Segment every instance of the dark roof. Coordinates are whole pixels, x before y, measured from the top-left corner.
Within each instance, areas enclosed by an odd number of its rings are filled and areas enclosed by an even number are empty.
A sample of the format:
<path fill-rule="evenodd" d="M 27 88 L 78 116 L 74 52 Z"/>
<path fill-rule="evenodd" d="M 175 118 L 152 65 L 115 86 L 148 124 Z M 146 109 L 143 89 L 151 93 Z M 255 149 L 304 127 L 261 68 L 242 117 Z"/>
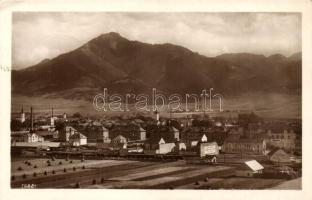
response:
<path fill-rule="evenodd" d="M 255 139 L 247 138 L 241 138 L 237 139 L 229 138 L 224 141 L 227 143 L 262 143 L 263 141 L 263 139 L 259 138 L 253 138 Z"/>
<path fill-rule="evenodd" d="M 77 132 L 71 136 L 70 135 L 70 139 L 82 139 L 87 138 L 87 137 L 80 133 Z"/>
<path fill-rule="evenodd" d="M 269 124 L 265 124 L 264 127 L 265 130 L 268 131 L 270 130 L 272 133 L 283 133 L 285 129 L 286 130 L 289 132 L 293 129 L 287 124 L 283 123 L 267 123 Z"/>
<path fill-rule="evenodd" d="M 281 151 L 285 154 L 287 154 L 285 151 L 279 148 L 277 148 L 273 150 L 268 153 L 268 156 L 271 156 L 275 154 L 276 152 Z"/>
<path fill-rule="evenodd" d="M 37 131 L 36 134 L 40 136 L 49 136 L 54 135 L 54 132 L 48 131 Z"/>

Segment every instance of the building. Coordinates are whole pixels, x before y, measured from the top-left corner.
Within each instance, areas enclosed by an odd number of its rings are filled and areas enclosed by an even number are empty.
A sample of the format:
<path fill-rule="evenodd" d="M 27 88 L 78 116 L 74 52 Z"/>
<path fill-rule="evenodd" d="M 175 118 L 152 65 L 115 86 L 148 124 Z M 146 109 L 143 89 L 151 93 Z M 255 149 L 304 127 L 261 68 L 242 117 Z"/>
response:
<path fill-rule="evenodd" d="M 257 123 L 249 123 L 246 130 L 245 131 L 245 136 L 249 138 L 255 138 L 253 137 L 260 134 L 264 134 L 265 132 L 265 130 L 263 128 L 263 124 L 259 122 Z"/>
<path fill-rule="evenodd" d="M 255 160 L 249 160 L 251 161 L 247 161 L 243 163 L 245 164 L 237 168 L 236 172 L 236 176 L 248 177 L 252 177 L 256 174 L 261 174 L 264 168 L 260 163 Z"/>
<path fill-rule="evenodd" d="M 111 143 L 111 139 L 109 137 L 109 130 L 103 126 L 102 127 L 102 131 L 98 136 L 96 142 L 99 143 Z"/>
<path fill-rule="evenodd" d="M 120 135 L 124 137 L 129 141 L 135 141 L 142 140 L 146 140 L 146 130 L 143 129 L 143 128 L 136 124 L 129 124 L 125 125 L 114 125 L 109 131 L 109 135 L 110 139 L 112 139 Z"/>
<path fill-rule="evenodd" d="M 263 139 L 255 139 L 243 138 L 237 139 L 239 140 L 226 139 L 223 145 L 222 146 L 222 150 L 226 153 L 243 153 L 252 154 L 265 155 L 266 151 L 266 141 Z"/>
<path fill-rule="evenodd" d="M 217 143 L 215 142 L 209 142 L 211 143 L 205 142 L 201 142 L 197 145 L 199 145 L 199 156 L 202 157 L 214 155 L 218 155 L 219 153 L 219 147 Z"/>
<path fill-rule="evenodd" d="M 222 146 L 225 140 L 226 136 L 226 132 L 221 128 L 198 127 L 189 127 L 185 129 L 184 129 L 181 134 L 181 141 L 185 142 L 185 144 L 189 147 L 196 146 L 199 140 L 200 141 L 201 141 L 203 136 L 205 135 L 207 142 L 218 142 L 216 143 L 220 146 Z"/>
<path fill-rule="evenodd" d="M 277 150 L 274 150 L 268 153 L 269 160 L 275 163 L 289 163 L 291 162 L 291 158 L 290 157 L 284 150 L 280 149 L 275 149 Z"/>
<path fill-rule="evenodd" d="M 244 129 L 241 127 L 237 127 L 239 128 L 233 128 L 229 130 L 227 134 L 227 138 L 233 140 L 240 140 L 238 139 L 244 136 Z"/>
<path fill-rule="evenodd" d="M 87 137 L 87 142 L 90 143 L 99 143 L 104 142 L 109 143 L 111 139 L 109 137 L 109 130 L 102 125 L 100 124 L 93 124 L 88 123 L 88 124 L 81 126 L 79 126 L 79 131 Z"/>
<path fill-rule="evenodd" d="M 176 144 L 175 145 L 177 146 L 175 146 L 176 150 L 181 151 L 181 150 L 185 151 L 187 148 L 185 144 L 186 143 L 180 142 L 176 142 Z"/>
<path fill-rule="evenodd" d="M 59 136 L 58 135 L 58 131 L 37 131 L 36 134 L 44 138 L 45 141 L 53 141 L 57 140 Z"/>
<path fill-rule="evenodd" d="M 166 143 L 164 139 L 162 138 L 161 138 L 158 144 L 158 148 L 156 150 L 156 154 L 165 154 L 169 153 L 173 151 L 176 145 L 174 144 L 176 143 Z"/>
<path fill-rule="evenodd" d="M 140 133 L 140 140 L 146 140 L 146 130 L 141 127 L 139 127 Z"/>
<path fill-rule="evenodd" d="M 59 140 L 62 142 L 69 142 L 69 140 L 70 136 L 74 135 L 77 131 L 78 132 L 76 129 L 71 126 L 65 126 L 59 133 Z"/>
<path fill-rule="evenodd" d="M 296 149 L 296 135 L 292 129 L 276 127 L 274 127 L 267 130 L 267 136 L 269 137 L 268 141 L 268 145 L 279 148 L 281 148 L 287 151 L 292 151 Z"/>
<path fill-rule="evenodd" d="M 111 143 L 118 144 L 123 144 L 127 143 L 127 139 L 121 135 L 120 135 L 116 136 L 116 137 L 112 139 Z"/>
<path fill-rule="evenodd" d="M 78 132 L 75 132 L 74 134 L 69 137 L 69 143 L 73 146 L 77 146 L 86 145 L 87 143 L 87 137 L 82 134 Z"/>
<path fill-rule="evenodd" d="M 145 148 L 148 149 L 157 149 L 159 145 L 159 141 L 163 140 L 167 142 L 165 143 L 175 143 L 178 141 L 180 141 L 180 135 L 179 130 L 172 126 L 162 125 L 150 125 L 146 127 L 147 142 L 146 140 L 145 144 Z"/>
<path fill-rule="evenodd" d="M 37 142 L 43 142 L 44 140 L 44 138 L 40 136 L 35 133 L 29 133 L 25 134 L 23 138 L 24 138 L 24 142 L 32 143 Z"/>

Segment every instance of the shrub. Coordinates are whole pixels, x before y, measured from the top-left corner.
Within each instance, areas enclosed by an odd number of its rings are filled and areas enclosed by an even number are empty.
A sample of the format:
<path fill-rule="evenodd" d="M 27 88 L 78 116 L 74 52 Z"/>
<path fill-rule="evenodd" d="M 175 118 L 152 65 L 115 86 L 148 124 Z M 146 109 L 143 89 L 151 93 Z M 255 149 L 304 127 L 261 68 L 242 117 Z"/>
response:
<path fill-rule="evenodd" d="M 22 167 L 19 166 L 17 169 L 18 171 L 22 171 L 23 170 Z"/>

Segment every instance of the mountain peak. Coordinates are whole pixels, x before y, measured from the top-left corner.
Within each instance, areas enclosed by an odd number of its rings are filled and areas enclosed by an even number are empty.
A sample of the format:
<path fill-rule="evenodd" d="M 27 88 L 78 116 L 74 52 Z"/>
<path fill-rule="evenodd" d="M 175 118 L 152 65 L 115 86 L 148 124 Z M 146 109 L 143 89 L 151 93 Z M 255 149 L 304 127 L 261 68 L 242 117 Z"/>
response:
<path fill-rule="evenodd" d="M 122 37 L 119 33 L 115 32 L 108 32 L 110 33 L 106 33 L 102 34 L 96 38 L 107 39 L 126 39 Z"/>

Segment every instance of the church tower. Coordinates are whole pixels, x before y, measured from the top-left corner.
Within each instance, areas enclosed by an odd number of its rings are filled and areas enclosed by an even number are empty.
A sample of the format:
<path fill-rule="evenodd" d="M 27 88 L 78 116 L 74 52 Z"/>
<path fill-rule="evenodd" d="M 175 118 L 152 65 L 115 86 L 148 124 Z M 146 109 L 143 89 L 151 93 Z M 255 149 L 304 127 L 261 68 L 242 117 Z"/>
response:
<path fill-rule="evenodd" d="M 53 126 L 54 126 L 55 122 L 54 124 L 54 119 L 53 106 L 52 108 L 50 121 L 50 125 Z"/>
<path fill-rule="evenodd" d="M 25 114 L 23 110 L 23 108 L 22 106 L 20 119 L 21 123 L 24 123 L 25 121 Z"/>

